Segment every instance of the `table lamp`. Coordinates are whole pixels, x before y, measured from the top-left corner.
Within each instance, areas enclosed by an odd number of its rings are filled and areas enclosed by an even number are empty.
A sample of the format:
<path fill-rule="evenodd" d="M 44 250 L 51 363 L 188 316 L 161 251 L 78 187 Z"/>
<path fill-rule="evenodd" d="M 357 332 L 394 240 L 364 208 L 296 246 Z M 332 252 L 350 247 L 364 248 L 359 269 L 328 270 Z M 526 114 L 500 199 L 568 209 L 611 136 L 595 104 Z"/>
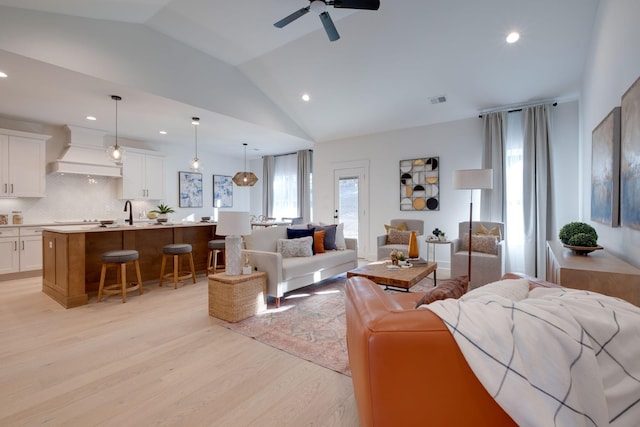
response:
<path fill-rule="evenodd" d="M 463 190 L 488 189 L 493 189 L 493 169 L 465 169 L 454 171 L 453 182 L 454 189 Z M 472 241 L 472 223 L 473 201 L 473 191 L 470 191 L 471 196 L 470 200 L 469 221 L 469 225 L 468 260 L 468 276 L 469 284 L 471 284 L 471 263 Z"/>
<path fill-rule="evenodd" d="M 215 234 L 225 236 L 225 246 L 226 274 L 231 275 L 238 275 L 242 274 L 242 235 L 247 235 L 251 233 L 251 229 L 249 212 L 231 211 L 222 211 L 218 213 L 218 221 Z"/>

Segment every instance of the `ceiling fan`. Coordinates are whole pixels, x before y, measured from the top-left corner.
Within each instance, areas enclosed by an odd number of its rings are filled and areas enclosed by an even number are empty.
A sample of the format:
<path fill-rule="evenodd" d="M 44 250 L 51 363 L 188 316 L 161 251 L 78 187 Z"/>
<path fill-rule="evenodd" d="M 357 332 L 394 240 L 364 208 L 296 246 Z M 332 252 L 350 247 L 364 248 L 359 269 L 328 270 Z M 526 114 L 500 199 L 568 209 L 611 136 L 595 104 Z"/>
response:
<path fill-rule="evenodd" d="M 336 28 L 329 14 L 326 10 L 327 6 L 332 6 L 336 8 L 378 10 L 380 4 L 380 0 L 310 0 L 310 5 L 300 9 L 275 23 L 274 26 L 278 28 L 282 28 L 297 19 L 311 11 L 318 14 L 330 41 L 337 41 L 340 37 Z"/>

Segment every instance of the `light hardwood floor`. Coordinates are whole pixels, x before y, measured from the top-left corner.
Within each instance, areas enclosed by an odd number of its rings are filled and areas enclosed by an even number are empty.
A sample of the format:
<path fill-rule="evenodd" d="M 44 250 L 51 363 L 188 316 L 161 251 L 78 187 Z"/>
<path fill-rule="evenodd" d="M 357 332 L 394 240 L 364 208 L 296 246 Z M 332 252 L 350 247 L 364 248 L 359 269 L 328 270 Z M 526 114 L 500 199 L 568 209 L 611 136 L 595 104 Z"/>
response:
<path fill-rule="evenodd" d="M 207 283 L 205 276 L 201 274 L 197 283 L 183 285 L 177 290 L 152 284 L 145 287 L 145 294 L 139 297 L 135 291 L 124 305 L 119 296 L 111 296 L 99 304 L 94 294 L 86 306 L 66 310 L 41 292 L 41 277 L 0 282 L 0 426 L 30 426 L 34 425 L 73 426 L 358 426 L 358 417 L 350 378 L 232 332 L 219 325 L 217 319 L 208 316 Z"/>

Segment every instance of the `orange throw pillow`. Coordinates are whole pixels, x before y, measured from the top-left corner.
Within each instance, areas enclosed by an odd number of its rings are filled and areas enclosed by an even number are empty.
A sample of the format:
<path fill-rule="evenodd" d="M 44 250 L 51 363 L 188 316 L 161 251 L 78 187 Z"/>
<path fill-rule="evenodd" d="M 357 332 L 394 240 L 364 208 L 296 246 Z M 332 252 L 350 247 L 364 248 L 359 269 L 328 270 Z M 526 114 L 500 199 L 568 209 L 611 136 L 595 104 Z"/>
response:
<path fill-rule="evenodd" d="M 325 230 L 314 231 L 314 250 L 315 254 L 322 253 L 326 252 L 325 251 L 324 244 L 324 240 L 326 232 Z"/>

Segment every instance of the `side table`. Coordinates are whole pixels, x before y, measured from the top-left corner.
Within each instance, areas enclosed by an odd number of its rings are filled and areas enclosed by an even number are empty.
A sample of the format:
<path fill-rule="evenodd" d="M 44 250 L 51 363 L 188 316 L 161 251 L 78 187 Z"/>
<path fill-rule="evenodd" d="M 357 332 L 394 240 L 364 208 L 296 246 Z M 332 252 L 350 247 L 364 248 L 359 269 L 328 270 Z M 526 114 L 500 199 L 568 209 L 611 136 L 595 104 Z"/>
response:
<path fill-rule="evenodd" d="M 436 262 L 436 245 L 440 245 L 445 244 L 451 245 L 453 241 L 447 240 L 426 239 L 427 247 L 427 255 L 426 259 L 427 261 Z M 434 257 L 430 258 L 430 257 L 430 253 L 432 253 Z"/>
<path fill-rule="evenodd" d="M 209 315 L 234 323 L 252 316 L 262 311 L 266 310 L 266 272 L 252 272 L 251 274 L 245 275 L 228 275 L 224 273 L 213 274 L 208 276 L 209 296 Z"/>

